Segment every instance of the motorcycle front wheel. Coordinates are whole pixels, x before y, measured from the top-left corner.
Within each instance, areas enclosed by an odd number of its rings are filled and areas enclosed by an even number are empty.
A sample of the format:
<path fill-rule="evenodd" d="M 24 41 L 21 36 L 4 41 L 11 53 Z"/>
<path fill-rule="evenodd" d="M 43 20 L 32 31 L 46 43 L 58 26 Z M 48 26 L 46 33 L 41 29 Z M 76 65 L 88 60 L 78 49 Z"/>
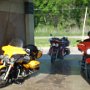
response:
<path fill-rule="evenodd" d="M 86 79 L 89 80 L 90 80 L 90 64 L 87 64 L 86 67 L 85 71 Z"/>
<path fill-rule="evenodd" d="M 8 85 L 8 80 L 9 82 L 8 77 L 5 81 L 4 78 L 6 74 L 5 69 L 1 69 L 3 70 L 0 70 L 0 88 L 4 87 Z"/>

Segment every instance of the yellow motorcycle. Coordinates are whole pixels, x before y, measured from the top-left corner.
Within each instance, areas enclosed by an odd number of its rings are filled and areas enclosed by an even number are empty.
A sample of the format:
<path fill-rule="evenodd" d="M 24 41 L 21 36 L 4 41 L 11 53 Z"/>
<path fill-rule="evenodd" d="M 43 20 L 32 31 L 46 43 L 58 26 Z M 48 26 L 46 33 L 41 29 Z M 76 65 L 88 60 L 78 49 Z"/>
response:
<path fill-rule="evenodd" d="M 23 47 L 23 43 L 22 41 L 18 39 L 16 39 L 12 40 L 9 44 L 10 45 L 4 46 L 2 48 L 3 52 L 4 51 L 3 55 L 0 56 L 0 87 L 3 87 L 9 84 L 10 83 L 14 82 L 18 84 L 23 82 L 25 78 L 26 77 L 32 73 L 38 70 L 39 70 L 40 64 L 40 62 L 36 60 L 36 58 L 33 58 L 33 60 L 31 55 L 30 57 L 30 49 L 28 48 L 21 48 Z M 37 58 L 39 58 L 42 56 L 42 52 L 40 51 L 38 51 L 37 54 Z"/>

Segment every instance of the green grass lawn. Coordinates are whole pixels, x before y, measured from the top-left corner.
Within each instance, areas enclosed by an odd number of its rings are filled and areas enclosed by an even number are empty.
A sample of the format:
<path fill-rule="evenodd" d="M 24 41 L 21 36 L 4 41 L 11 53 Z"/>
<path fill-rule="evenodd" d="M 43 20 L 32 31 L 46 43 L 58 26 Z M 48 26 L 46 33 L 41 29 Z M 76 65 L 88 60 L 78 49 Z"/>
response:
<path fill-rule="evenodd" d="M 53 34 L 53 36 L 78 36 L 82 35 L 82 30 L 83 32 L 82 28 L 75 27 L 71 28 L 67 28 L 61 29 L 57 28 L 57 29 L 51 26 L 45 26 L 45 25 L 41 27 L 39 26 L 36 28 L 35 29 L 34 35 L 37 36 L 50 36 L 50 34 Z M 85 29 L 85 36 L 89 30 L 90 29 Z"/>
<path fill-rule="evenodd" d="M 50 26 L 41 26 L 43 27 L 39 27 L 35 29 L 34 35 L 38 37 L 40 36 L 43 37 L 47 37 L 48 36 L 49 37 L 51 33 L 53 36 L 62 36 L 60 37 L 67 36 L 82 36 L 82 28 L 78 28 L 76 27 L 67 29 L 69 28 L 67 28 L 63 30 L 62 28 L 62 30 L 58 29 L 57 30 L 54 28 Z M 35 45 L 39 47 L 49 47 L 50 45 L 49 40 L 48 39 L 50 38 L 35 38 Z M 75 42 L 79 39 L 77 38 L 78 39 L 74 38 L 69 38 L 70 44 L 70 46 L 74 46 L 73 47 L 77 45 L 77 42 Z M 84 35 L 85 36 L 86 36 L 89 29 L 86 29 Z"/>
<path fill-rule="evenodd" d="M 80 30 L 56 30 L 58 31 L 52 30 L 47 30 L 41 29 L 43 30 L 39 30 L 35 31 L 35 36 L 50 36 L 51 33 L 53 36 L 77 36 L 82 35 L 82 31 Z M 85 34 L 86 34 L 86 33 L 85 32 Z"/>

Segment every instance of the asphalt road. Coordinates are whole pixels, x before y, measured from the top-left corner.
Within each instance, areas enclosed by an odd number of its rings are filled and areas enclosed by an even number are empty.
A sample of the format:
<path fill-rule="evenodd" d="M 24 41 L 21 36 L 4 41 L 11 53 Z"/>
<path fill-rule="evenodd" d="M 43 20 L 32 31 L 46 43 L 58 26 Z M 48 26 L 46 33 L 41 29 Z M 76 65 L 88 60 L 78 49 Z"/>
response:
<path fill-rule="evenodd" d="M 63 61 L 61 60 L 57 60 L 53 66 L 50 62 L 50 57 L 48 54 L 47 56 L 48 48 L 42 48 L 43 52 L 43 56 L 38 60 L 41 62 L 41 66 L 40 70 L 36 73 L 35 73 L 28 79 L 22 84 L 21 85 L 13 84 L 8 86 L 4 88 L 1 88 L 0 90 L 90 90 L 90 84 L 85 80 L 86 79 L 82 77 L 80 71 L 80 67 L 81 53 L 76 49 L 78 48 L 73 47 L 75 48 L 70 48 L 71 50 L 71 54 L 65 57 Z"/>

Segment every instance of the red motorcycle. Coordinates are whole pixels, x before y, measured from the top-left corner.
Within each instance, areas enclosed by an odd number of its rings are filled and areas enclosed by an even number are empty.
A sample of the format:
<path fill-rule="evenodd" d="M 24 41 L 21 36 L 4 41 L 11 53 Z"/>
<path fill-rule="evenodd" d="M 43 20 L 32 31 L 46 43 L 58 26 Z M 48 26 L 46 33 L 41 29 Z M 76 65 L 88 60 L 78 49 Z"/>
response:
<path fill-rule="evenodd" d="M 83 54 L 81 62 L 81 73 L 85 75 L 86 79 L 89 80 L 90 78 L 90 42 L 85 42 L 85 45 L 83 42 L 79 41 L 76 42 L 79 42 L 77 46 L 79 51 L 81 51 Z"/>
<path fill-rule="evenodd" d="M 64 59 L 64 56 L 70 54 L 70 52 L 69 48 L 67 48 L 64 41 L 63 40 L 64 38 L 59 39 L 59 38 L 54 37 L 49 40 L 50 44 L 49 54 L 51 57 L 51 63 L 54 63 L 56 59 Z M 68 45 L 67 44 L 67 46 L 68 46 Z"/>

